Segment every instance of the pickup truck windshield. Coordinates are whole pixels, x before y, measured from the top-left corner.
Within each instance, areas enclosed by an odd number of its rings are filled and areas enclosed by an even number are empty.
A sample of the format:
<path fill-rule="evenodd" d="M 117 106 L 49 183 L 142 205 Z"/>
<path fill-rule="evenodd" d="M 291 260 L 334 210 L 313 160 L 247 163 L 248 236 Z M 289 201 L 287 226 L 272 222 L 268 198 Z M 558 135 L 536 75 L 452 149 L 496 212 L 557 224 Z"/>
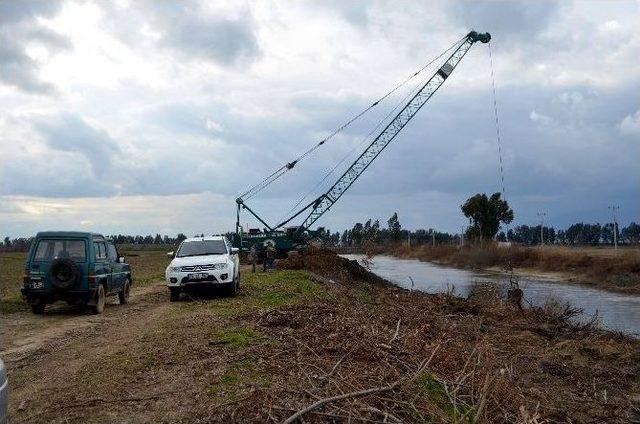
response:
<path fill-rule="evenodd" d="M 52 261 L 53 259 L 62 258 L 70 259 L 76 262 L 84 262 L 86 259 L 85 242 L 81 240 L 59 240 L 40 240 L 38 243 L 34 259 L 36 261 Z"/>
<path fill-rule="evenodd" d="M 222 254 L 228 254 L 227 249 L 223 240 L 201 240 L 195 241 L 184 242 L 177 253 L 176 257 L 198 256 Z"/>

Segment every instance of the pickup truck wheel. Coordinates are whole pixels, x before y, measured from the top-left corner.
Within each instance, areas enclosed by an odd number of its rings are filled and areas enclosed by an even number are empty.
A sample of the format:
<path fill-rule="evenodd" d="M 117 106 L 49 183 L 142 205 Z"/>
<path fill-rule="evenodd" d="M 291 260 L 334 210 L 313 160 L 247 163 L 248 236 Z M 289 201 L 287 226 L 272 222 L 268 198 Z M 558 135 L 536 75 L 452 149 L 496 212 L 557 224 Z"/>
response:
<path fill-rule="evenodd" d="M 170 300 L 171 302 L 175 302 L 179 300 L 180 293 L 179 289 L 175 288 L 170 288 Z"/>
<path fill-rule="evenodd" d="M 31 304 L 32 313 L 40 315 L 44 314 L 46 303 L 42 302 L 43 301 L 39 301 L 36 303 Z"/>
<path fill-rule="evenodd" d="M 240 289 L 240 285 L 241 277 L 240 271 L 238 271 L 238 274 L 236 282 L 236 288 L 239 289 Z"/>
<path fill-rule="evenodd" d="M 95 314 L 101 314 L 104 310 L 106 298 L 104 287 L 101 283 L 98 287 L 96 296 L 96 300 L 95 305 L 91 305 L 91 312 Z"/>
<path fill-rule="evenodd" d="M 120 291 L 118 295 L 120 304 L 123 305 L 128 303 L 130 292 L 130 280 L 131 279 L 127 278 L 124 285 L 122 290 Z"/>

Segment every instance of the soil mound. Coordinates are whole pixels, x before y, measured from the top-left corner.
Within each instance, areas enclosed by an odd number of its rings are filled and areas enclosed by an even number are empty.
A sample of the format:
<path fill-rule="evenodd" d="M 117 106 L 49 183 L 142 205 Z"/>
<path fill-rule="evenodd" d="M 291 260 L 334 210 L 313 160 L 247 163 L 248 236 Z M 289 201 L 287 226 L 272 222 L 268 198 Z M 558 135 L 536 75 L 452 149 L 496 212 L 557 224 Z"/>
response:
<path fill-rule="evenodd" d="M 278 269 L 302 269 L 316 273 L 326 277 L 336 279 L 344 283 L 355 280 L 384 285 L 392 285 L 391 283 L 378 276 L 370 271 L 355 260 L 351 260 L 340 256 L 333 250 L 313 247 L 310 247 L 304 250 L 290 254 L 288 258 L 281 260 L 278 264 Z"/>

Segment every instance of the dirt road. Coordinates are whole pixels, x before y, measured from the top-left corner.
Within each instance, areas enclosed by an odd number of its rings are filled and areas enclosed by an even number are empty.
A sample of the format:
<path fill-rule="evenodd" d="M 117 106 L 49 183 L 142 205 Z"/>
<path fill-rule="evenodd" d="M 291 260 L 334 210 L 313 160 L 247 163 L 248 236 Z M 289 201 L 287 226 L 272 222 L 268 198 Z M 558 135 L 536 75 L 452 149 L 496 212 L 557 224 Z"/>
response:
<path fill-rule="evenodd" d="M 98 374 L 104 373 L 106 380 L 104 386 L 108 386 L 109 367 L 126 367 L 126 363 L 120 364 L 115 359 L 125 346 L 133 346 L 166 311 L 169 306 L 165 287 L 157 285 L 133 290 L 129 305 L 119 305 L 116 297 L 111 298 L 103 315 L 89 315 L 77 309 L 62 304 L 48 309 L 45 317 L 24 313 L 0 316 L 0 338 L 2 342 L 0 354 L 10 370 L 11 384 L 11 411 L 12 422 L 44 422 L 61 418 L 60 409 L 65 407 L 76 408 L 84 402 L 102 402 L 98 400 L 91 401 L 79 391 L 74 382 L 79 374 L 92 369 Z M 84 381 L 88 385 L 102 386 L 103 381 Z"/>
<path fill-rule="evenodd" d="M 59 303 L 49 307 L 45 316 L 23 313 L 0 315 L 0 339 L 2 343 L 0 347 L 0 356 L 11 362 L 20 362 L 23 358 L 26 360 L 39 350 L 44 349 L 52 343 L 58 346 L 82 333 L 89 334 L 94 331 L 95 327 L 106 324 L 112 325 L 122 320 L 122 314 L 129 316 L 143 312 L 148 313 L 153 304 L 160 307 L 160 300 L 158 296 L 148 296 L 153 291 L 157 291 L 159 286 L 136 289 L 131 296 L 130 304 L 123 306 L 118 304 L 117 297 L 108 297 L 107 302 L 108 307 L 103 315 L 90 315 L 74 307 Z"/>

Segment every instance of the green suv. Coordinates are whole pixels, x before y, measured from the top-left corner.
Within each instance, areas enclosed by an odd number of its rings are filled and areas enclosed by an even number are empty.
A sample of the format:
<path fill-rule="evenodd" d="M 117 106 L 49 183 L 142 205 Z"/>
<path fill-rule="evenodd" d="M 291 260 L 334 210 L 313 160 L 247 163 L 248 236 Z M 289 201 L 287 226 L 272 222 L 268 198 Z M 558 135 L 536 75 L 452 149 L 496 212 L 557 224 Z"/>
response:
<path fill-rule="evenodd" d="M 34 313 L 44 314 L 45 306 L 58 300 L 63 300 L 71 304 L 78 304 L 89 307 L 91 311 L 98 314 L 103 312 L 107 295 L 118 295 L 121 304 L 127 304 L 132 283 L 131 268 L 118 253 L 114 243 L 98 234 L 82 232 L 39 232 L 32 243 L 26 260 L 22 294 Z"/>

